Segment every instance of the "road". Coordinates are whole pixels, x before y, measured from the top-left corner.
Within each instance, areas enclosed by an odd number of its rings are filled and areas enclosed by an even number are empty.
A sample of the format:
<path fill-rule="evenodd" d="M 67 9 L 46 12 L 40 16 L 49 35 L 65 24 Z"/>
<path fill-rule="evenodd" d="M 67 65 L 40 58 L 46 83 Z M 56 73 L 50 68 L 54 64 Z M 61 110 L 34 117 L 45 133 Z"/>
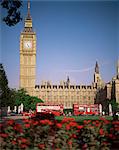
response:
<path fill-rule="evenodd" d="M 15 116 L 9 116 L 1 118 L 0 119 L 0 123 L 2 123 L 6 120 L 12 119 L 16 121 L 14 122 L 21 123 L 22 123 L 23 118 L 24 119 L 28 119 L 30 117 L 26 116 L 17 115 Z"/>

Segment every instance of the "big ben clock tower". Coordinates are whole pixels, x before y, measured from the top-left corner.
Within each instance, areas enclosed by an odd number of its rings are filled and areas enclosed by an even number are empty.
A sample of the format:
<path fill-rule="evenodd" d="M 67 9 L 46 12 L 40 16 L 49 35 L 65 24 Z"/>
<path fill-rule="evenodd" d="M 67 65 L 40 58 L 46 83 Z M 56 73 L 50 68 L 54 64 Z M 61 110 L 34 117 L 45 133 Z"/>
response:
<path fill-rule="evenodd" d="M 30 13 L 30 3 L 28 0 L 28 11 L 26 19 L 25 17 L 25 22 L 23 31 L 21 32 L 20 39 L 20 88 L 24 88 L 30 95 L 33 95 L 35 86 L 36 72 L 36 34 L 33 30 L 32 25 L 32 19 Z"/>

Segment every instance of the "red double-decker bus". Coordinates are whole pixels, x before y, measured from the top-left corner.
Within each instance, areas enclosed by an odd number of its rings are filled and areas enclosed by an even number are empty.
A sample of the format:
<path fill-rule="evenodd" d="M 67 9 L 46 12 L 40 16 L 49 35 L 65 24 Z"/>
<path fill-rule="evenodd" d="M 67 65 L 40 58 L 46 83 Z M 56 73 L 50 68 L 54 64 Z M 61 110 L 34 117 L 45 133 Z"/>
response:
<path fill-rule="evenodd" d="M 63 115 L 63 109 L 64 109 L 62 104 L 58 104 L 48 103 L 37 103 L 36 108 L 36 113 L 49 113 L 56 114 L 54 113 L 59 112 L 60 115 Z"/>
<path fill-rule="evenodd" d="M 85 104 L 79 105 L 81 104 L 73 104 L 73 114 L 76 115 L 99 115 L 99 105 L 97 104 L 91 104 L 89 105 Z"/>

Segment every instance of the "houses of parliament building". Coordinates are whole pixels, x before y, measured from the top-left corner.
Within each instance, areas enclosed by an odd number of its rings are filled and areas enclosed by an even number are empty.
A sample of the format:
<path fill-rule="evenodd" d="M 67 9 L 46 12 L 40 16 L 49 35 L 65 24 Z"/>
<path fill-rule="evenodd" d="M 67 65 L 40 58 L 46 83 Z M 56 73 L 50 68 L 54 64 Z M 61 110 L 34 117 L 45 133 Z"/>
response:
<path fill-rule="evenodd" d="M 43 100 L 46 102 L 57 104 L 63 104 L 65 108 L 71 108 L 74 103 L 81 104 L 87 104 L 102 103 L 108 99 L 115 99 L 119 104 L 119 62 L 118 60 L 117 67 L 117 72 L 115 77 L 108 83 L 104 83 L 104 82 L 101 78 L 98 62 L 96 62 L 94 69 L 94 80 L 92 84 L 90 85 L 72 85 L 68 76 L 66 81 L 62 81 L 58 84 L 60 85 L 55 85 L 49 82 L 50 81 L 45 81 L 38 85 L 35 84 L 36 74 L 36 34 L 33 29 L 32 23 L 32 19 L 30 13 L 30 2 L 28 2 L 28 10 L 27 15 L 25 19 L 24 28 L 20 35 L 20 88 L 24 88 L 30 95 L 35 96 Z"/>

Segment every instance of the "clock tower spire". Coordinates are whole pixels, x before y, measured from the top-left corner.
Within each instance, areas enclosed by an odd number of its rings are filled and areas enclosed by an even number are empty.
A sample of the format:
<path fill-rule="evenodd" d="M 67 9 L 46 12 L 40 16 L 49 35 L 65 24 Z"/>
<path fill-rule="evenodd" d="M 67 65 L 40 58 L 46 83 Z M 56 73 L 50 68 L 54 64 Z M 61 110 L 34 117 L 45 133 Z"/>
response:
<path fill-rule="evenodd" d="M 28 0 L 27 7 L 27 15 L 25 19 L 25 23 L 24 30 L 26 32 L 32 31 L 32 18 L 30 14 L 30 1 Z"/>
<path fill-rule="evenodd" d="M 31 18 L 30 13 L 30 1 L 28 0 L 28 5 L 27 3 L 28 9 L 28 11 L 27 18 Z"/>
<path fill-rule="evenodd" d="M 24 88 L 30 95 L 34 95 L 35 84 L 36 74 L 36 34 L 33 30 L 32 23 L 32 19 L 30 13 L 30 1 L 28 0 L 27 7 L 27 15 L 24 22 L 24 28 L 22 32 L 21 31 L 20 40 L 20 88 Z"/>

